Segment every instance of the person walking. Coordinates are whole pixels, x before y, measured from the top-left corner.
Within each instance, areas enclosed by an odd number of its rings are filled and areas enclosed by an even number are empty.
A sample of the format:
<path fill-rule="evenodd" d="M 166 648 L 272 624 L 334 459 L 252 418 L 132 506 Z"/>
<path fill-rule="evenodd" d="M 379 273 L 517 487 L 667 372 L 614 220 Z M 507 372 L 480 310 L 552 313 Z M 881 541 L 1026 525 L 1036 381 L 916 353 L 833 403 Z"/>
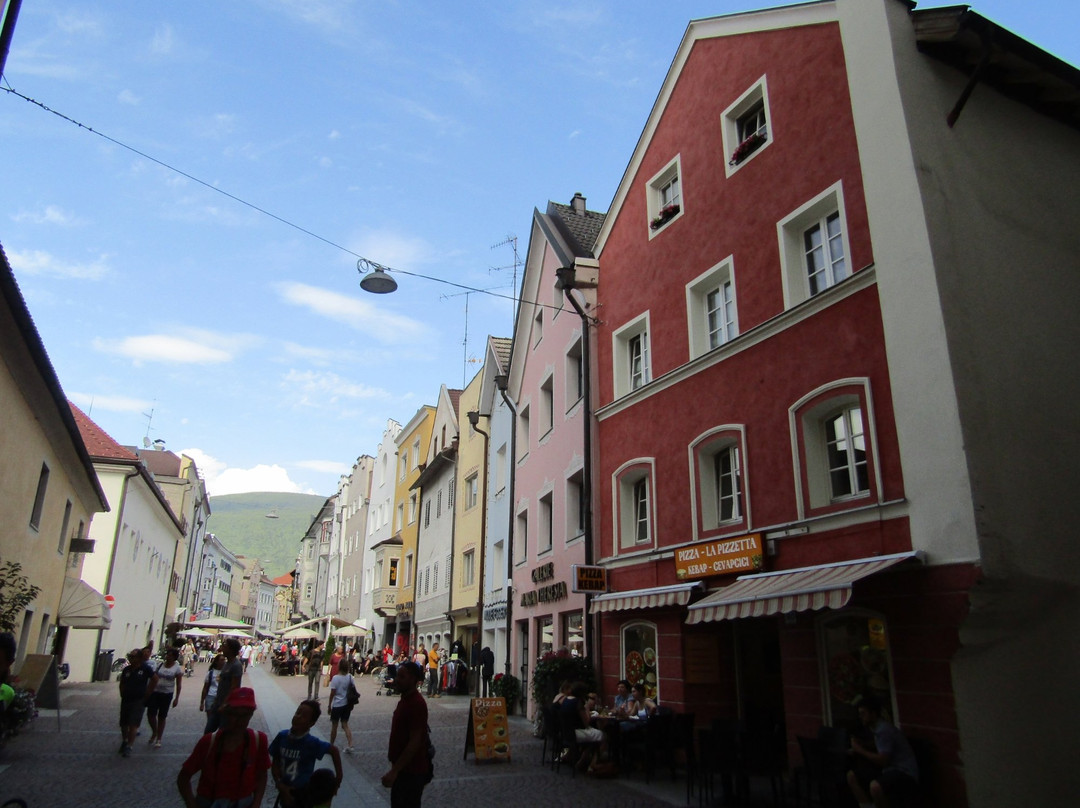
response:
<path fill-rule="evenodd" d="M 349 721 L 354 704 L 349 701 L 350 690 L 356 692 L 352 674 L 354 669 L 348 660 L 343 660 L 339 665 L 339 671 L 331 680 L 329 686 L 331 693 L 328 705 L 331 722 L 330 744 L 334 746 L 339 723 L 343 726 L 347 744 L 344 750 L 346 754 L 353 754 L 353 737 L 349 725 Z"/>
<path fill-rule="evenodd" d="M 179 649 L 170 646 L 165 653 L 165 660 L 158 663 L 155 671 L 157 682 L 153 692 L 147 700 L 147 720 L 152 732 L 148 745 L 155 749 L 160 749 L 169 709 L 178 705 L 185 671 L 179 661 Z"/>
<path fill-rule="evenodd" d="M 343 777 L 340 754 L 336 747 L 310 733 L 321 715 L 321 707 L 317 700 L 305 700 L 299 704 L 293 715 L 290 728 L 279 732 L 271 744 L 272 772 L 281 802 L 287 808 L 309 808 L 308 785 L 317 761 L 329 754 L 334 765 L 337 787 L 341 784 Z"/>
<path fill-rule="evenodd" d="M 260 808 L 266 788 L 267 773 L 271 766 L 266 734 L 249 728 L 248 724 L 256 708 L 255 694 L 251 688 L 237 687 L 231 690 L 220 709 L 221 728 L 213 733 L 204 734 L 182 766 L 176 780 L 178 790 L 186 808 L 211 808 L 215 806 L 228 806 L 232 808 Z M 197 788 L 193 793 L 191 781 L 195 773 L 201 773 Z"/>
<path fill-rule="evenodd" d="M 252 647 L 249 640 L 245 640 L 241 648 L 239 656 L 243 666 L 243 670 L 246 674 L 251 658 L 252 652 Z"/>
<path fill-rule="evenodd" d="M 212 732 L 218 729 L 221 719 L 220 712 L 226 703 L 231 691 L 241 686 L 243 674 L 243 667 L 238 657 L 240 652 L 240 642 L 234 638 L 227 638 L 221 645 L 221 651 L 225 658 L 225 662 L 220 673 L 217 692 L 213 709 L 207 709 L 207 720 L 204 733 Z"/>
<path fill-rule="evenodd" d="M 480 653 L 481 676 L 483 685 L 482 697 L 486 698 L 491 695 L 491 685 L 494 674 L 495 657 L 490 647 L 485 646 Z"/>
<path fill-rule="evenodd" d="M 427 695 L 430 697 L 438 698 L 440 694 L 439 679 L 439 668 L 440 662 L 439 643 L 434 642 L 430 650 L 427 655 Z"/>
<path fill-rule="evenodd" d="M 211 666 L 205 678 L 199 701 L 199 711 L 209 712 L 213 709 L 216 699 L 221 671 L 225 663 L 225 657 L 219 653 L 211 661 Z"/>
<path fill-rule="evenodd" d="M 132 649 L 127 656 L 129 664 L 120 672 L 119 689 L 121 699 L 119 724 L 122 738 L 119 753 L 125 757 L 129 757 L 141 722 L 146 702 L 155 689 L 158 679 L 152 667 L 143 660 L 143 649 Z"/>
<path fill-rule="evenodd" d="M 395 677 L 395 687 L 401 695 L 393 716 L 388 747 L 388 758 L 392 766 L 381 778 L 382 785 L 391 789 L 391 808 L 419 808 L 424 788 L 431 779 L 433 770 L 431 760 L 428 755 L 428 710 L 426 701 L 416 688 L 424 679 L 423 668 L 414 662 L 405 662 L 398 666 Z"/>
<path fill-rule="evenodd" d="M 319 696 L 323 641 L 311 639 L 303 656 L 306 663 L 306 672 L 308 681 L 307 694 L 308 699 L 318 700 Z"/>

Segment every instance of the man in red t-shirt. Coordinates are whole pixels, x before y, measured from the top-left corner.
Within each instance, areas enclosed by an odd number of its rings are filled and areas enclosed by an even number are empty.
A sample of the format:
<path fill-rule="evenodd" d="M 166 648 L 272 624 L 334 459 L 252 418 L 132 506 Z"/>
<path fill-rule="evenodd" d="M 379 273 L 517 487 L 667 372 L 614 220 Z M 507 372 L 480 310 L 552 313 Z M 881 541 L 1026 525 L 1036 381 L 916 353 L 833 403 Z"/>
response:
<path fill-rule="evenodd" d="M 395 685 L 401 696 L 393 716 L 388 752 L 391 768 L 382 778 L 382 785 L 391 788 L 391 808 L 419 808 L 424 787 L 431 779 L 432 765 L 428 755 L 428 711 L 426 701 L 416 688 L 424 676 L 422 667 L 414 662 L 406 662 L 398 666 L 395 677 Z"/>
<path fill-rule="evenodd" d="M 177 775 L 177 787 L 187 808 L 197 808 L 196 793 L 200 799 L 210 802 L 221 799 L 236 801 L 246 808 L 260 808 L 267 783 L 267 773 L 271 765 L 266 734 L 247 728 L 256 706 L 254 692 L 251 688 L 241 687 L 232 689 L 221 709 L 221 728 L 216 732 L 203 735 Z M 196 792 L 192 791 L 191 781 L 196 772 L 201 772 Z"/>

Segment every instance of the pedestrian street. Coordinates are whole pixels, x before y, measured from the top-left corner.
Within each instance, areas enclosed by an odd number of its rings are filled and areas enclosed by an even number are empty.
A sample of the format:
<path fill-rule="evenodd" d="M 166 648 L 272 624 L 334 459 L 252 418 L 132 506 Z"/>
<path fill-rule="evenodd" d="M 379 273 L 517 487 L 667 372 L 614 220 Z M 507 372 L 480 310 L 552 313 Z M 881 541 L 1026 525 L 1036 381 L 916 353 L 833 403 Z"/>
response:
<path fill-rule="evenodd" d="M 170 711 L 160 750 L 147 745 L 150 734 L 145 719 L 130 758 L 119 755 L 119 693 L 115 682 L 63 684 L 60 689 L 60 711 L 41 709 L 35 722 L 0 750 L 0 805 L 13 798 L 23 798 L 29 808 L 77 805 L 81 808 L 114 808 L 120 804 L 145 807 L 182 805 L 175 783 L 177 772 L 201 735 L 206 715 L 196 708 L 207 666 L 199 663 L 193 677 L 184 679 L 179 705 Z M 582 775 L 572 778 L 566 766 L 558 774 L 540 763 L 542 741 L 532 737 L 530 723 L 520 715 L 509 718 L 512 762 L 478 765 L 471 753 L 463 760 L 469 699 L 461 695 L 429 700 L 429 723 L 437 750 L 434 779 L 424 792 L 424 805 L 509 806 L 524 800 L 544 808 L 587 806 L 591 808 L 655 808 L 686 804 L 684 779 L 671 783 L 662 775 L 647 786 L 640 772 L 609 780 L 595 780 Z M 376 695 L 378 684 L 367 676 L 356 680 L 362 698 L 351 719 L 356 753 L 343 756 L 344 781 L 334 806 L 389 807 L 389 791 L 378 782 L 389 766 L 386 757 L 391 717 L 398 698 Z M 288 726 L 296 705 L 306 697 L 307 677 L 272 676 L 267 666 L 252 666 L 244 676 L 244 685 L 255 689 L 258 708 L 249 726 L 272 736 Z M 312 733 L 328 741 L 331 728 L 326 707 L 328 691 L 319 692 L 324 711 Z M 270 781 L 263 805 L 273 806 L 275 790 Z M 337 745 L 344 749 L 344 735 L 339 731 Z M 328 756 L 318 764 L 333 768 Z"/>

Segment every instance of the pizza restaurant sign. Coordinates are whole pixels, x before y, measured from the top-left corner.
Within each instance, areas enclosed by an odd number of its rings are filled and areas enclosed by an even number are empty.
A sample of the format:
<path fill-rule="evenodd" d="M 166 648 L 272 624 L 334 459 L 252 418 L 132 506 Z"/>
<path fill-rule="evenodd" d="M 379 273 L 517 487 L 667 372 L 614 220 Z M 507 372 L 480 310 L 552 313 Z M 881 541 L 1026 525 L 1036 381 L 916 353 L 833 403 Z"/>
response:
<path fill-rule="evenodd" d="M 749 573 L 760 571 L 763 567 L 762 534 L 756 533 L 742 536 L 700 543 L 676 550 L 676 575 L 679 580 L 734 574 Z"/>

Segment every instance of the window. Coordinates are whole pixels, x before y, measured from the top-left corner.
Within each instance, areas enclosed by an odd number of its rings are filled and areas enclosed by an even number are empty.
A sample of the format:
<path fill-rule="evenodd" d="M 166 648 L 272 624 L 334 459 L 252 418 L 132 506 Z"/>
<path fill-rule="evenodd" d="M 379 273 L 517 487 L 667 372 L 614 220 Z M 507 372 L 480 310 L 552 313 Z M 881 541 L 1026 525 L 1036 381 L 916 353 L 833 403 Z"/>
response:
<path fill-rule="evenodd" d="M 691 444 L 690 449 L 697 514 L 695 538 L 718 529 L 742 529 L 747 521 L 746 495 L 744 489 L 745 470 L 744 465 L 744 436 L 742 426 L 721 426 L 708 431 Z"/>
<path fill-rule="evenodd" d="M 69 528 L 72 511 L 72 503 L 67 499 L 58 543 L 58 553 L 63 554 L 67 551 L 67 533 Z"/>
<path fill-rule="evenodd" d="M 45 496 L 48 484 L 50 473 L 48 466 L 43 463 L 40 472 L 30 522 L 30 526 L 36 530 L 39 528 L 44 506 Z"/>
<path fill-rule="evenodd" d="M 417 494 L 414 492 L 410 494 L 409 503 L 409 516 L 408 520 L 409 524 L 416 522 L 417 516 Z"/>
<path fill-rule="evenodd" d="M 454 503 L 456 480 L 451 478 L 448 483 L 447 506 L 449 510 L 453 510 Z"/>
<path fill-rule="evenodd" d="M 434 561 L 432 569 L 432 574 L 433 580 L 432 587 L 433 591 L 437 591 L 439 587 L 438 580 L 439 563 Z"/>
<path fill-rule="evenodd" d="M 516 520 L 514 543 L 514 547 L 515 563 L 521 563 L 528 559 L 528 516 L 527 511 L 523 511 L 517 515 Z"/>
<path fill-rule="evenodd" d="M 424 518 L 423 525 L 426 529 L 430 523 L 431 508 L 431 504 L 430 500 L 426 500 L 424 504 Z"/>
<path fill-rule="evenodd" d="M 800 506 L 803 512 L 825 508 L 834 509 L 875 495 L 881 488 L 875 461 L 872 406 L 868 380 L 863 379 L 841 380 L 805 397 L 791 408 L 790 413 L 794 441 L 800 466 L 797 470 L 797 482 L 800 487 Z"/>
<path fill-rule="evenodd" d="M 404 503 L 398 503 L 396 510 L 394 531 L 400 531 L 404 524 Z"/>
<path fill-rule="evenodd" d="M 399 480 L 404 480 L 406 476 L 408 464 L 407 457 L 407 451 L 406 454 L 400 458 L 399 463 Z"/>
<path fill-rule="evenodd" d="M 583 398 L 584 390 L 584 373 L 582 349 L 582 342 L 579 337 L 566 354 L 566 369 L 565 373 L 566 397 L 565 405 L 568 410 Z"/>
<path fill-rule="evenodd" d="M 632 460 L 623 466 L 615 475 L 619 543 L 622 548 L 632 550 L 654 543 L 654 509 L 652 485 L 653 460 Z"/>
<path fill-rule="evenodd" d="M 866 461 L 866 443 L 861 409 L 856 406 L 842 408 L 824 420 L 824 434 L 832 499 L 837 500 L 869 493 L 869 485 Z"/>
<path fill-rule="evenodd" d="M 843 239 L 838 212 L 833 212 L 813 224 L 803 232 L 805 266 L 807 271 L 810 296 L 815 295 L 843 279 L 847 274 L 844 252 Z"/>
<path fill-rule="evenodd" d="M 553 380 L 553 376 L 548 376 L 541 385 L 540 390 L 540 399 L 541 437 L 550 432 L 553 428 L 554 419 Z"/>
<path fill-rule="evenodd" d="M 580 469 L 567 479 L 566 494 L 566 535 L 568 540 L 584 535 L 585 525 L 585 505 L 583 479 L 583 473 Z"/>
<path fill-rule="evenodd" d="M 404 585 L 406 588 L 412 585 L 413 556 L 411 553 L 406 555 L 405 559 L 404 576 Z"/>
<path fill-rule="evenodd" d="M 496 455 L 496 462 L 495 466 L 496 474 L 496 493 L 500 492 L 505 489 L 507 481 L 507 447 L 505 443 L 498 448 Z"/>
<path fill-rule="evenodd" d="M 420 441 L 418 437 L 414 442 L 412 448 L 412 468 L 419 468 L 420 462 Z"/>
<path fill-rule="evenodd" d="M 535 348 L 542 340 L 543 334 L 543 310 L 538 307 L 534 320 L 534 326 L 533 333 L 534 339 L 533 344 Z"/>
<path fill-rule="evenodd" d="M 518 421 L 518 461 L 522 460 L 529 454 L 530 428 L 530 409 L 528 405 L 524 405 L 519 412 Z"/>
<path fill-rule="evenodd" d="M 399 558 L 391 558 L 389 566 L 389 577 L 388 586 L 397 588 L 398 578 Z"/>
<path fill-rule="evenodd" d="M 442 507 L 443 493 L 441 489 L 437 492 L 436 503 L 437 501 L 436 518 L 441 517 L 442 511 Z"/>
<path fill-rule="evenodd" d="M 430 576 L 431 571 L 430 567 L 425 567 L 422 578 L 423 580 L 423 593 L 425 596 L 429 594 Z"/>
<path fill-rule="evenodd" d="M 772 142 L 766 77 L 762 76 L 723 112 L 722 119 L 722 135 L 726 176 L 731 176 L 754 157 L 763 152 Z"/>
<path fill-rule="evenodd" d="M 478 500 L 478 472 L 469 476 L 466 480 L 466 510 L 476 507 Z"/>
<path fill-rule="evenodd" d="M 505 546 L 503 540 L 498 540 L 493 545 L 491 573 L 491 587 L 493 591 L 500 591 L 504 588 L 506 579 L 505 573 L 506 567 L 504 558 Z"/>
<path fill-rule="evenodd" d="M 621 630 L 621 656 L 622 663 L 621 676 L 631 682 L 631 685 L 644 684 L 647 697 L 655 700 L 658 696 L 657 686 L 659 682 L 657 652 L 657 632 L 655 624 L 642 622 L 632 622 L 624 625 Z"/>
<path fill-rule="evenodd" d="M 841 184 L 837 183 L 783 219 L 778 225 L 778 232 L 785 304 L 788 308 L 811 298 L 840 282 L 850 274 L 849 263 L 850 248 L 847 237 L 842 189 Z"/>
<path fill-rule="evenodd" d="M 702 355 L 733 339 L 738 333 L 738 326 L 732 256 L 729 257 L 693 280 L 686 288 L 687 308 L 691 358 Z"/>
<path fill-rule="evenodd" d="M 620 328 L 613 333 L 613 379 L 616 397 L 628 394 L 651 381 L 651 373 L 649 343 L 649 320 L 647 312 Z"/>
<path fill-rule="evenodd" d="M 668 227 L 669 223 L 681 217 L 684 207 L 681 180 L 682 175 L 680 157 L 678 155 L 649 181 L 647 188 L 647 209 L 649 220 L 650 239 Z"/>
<path fill-rule="evenodd" d="M 552 494 L 550 492 L 540 497 L 539 502 L 538 546 L 537 549 L 538 554 L 546 552 L 551 550 L 553 545 Z"/>
<path fill-rule="evenodd" d="M 464 553 L 462 557 L 462 565 L 461 586 L 466 587 L 474 586 L 475 581 L 475 550 L 469 550 Z"/>

